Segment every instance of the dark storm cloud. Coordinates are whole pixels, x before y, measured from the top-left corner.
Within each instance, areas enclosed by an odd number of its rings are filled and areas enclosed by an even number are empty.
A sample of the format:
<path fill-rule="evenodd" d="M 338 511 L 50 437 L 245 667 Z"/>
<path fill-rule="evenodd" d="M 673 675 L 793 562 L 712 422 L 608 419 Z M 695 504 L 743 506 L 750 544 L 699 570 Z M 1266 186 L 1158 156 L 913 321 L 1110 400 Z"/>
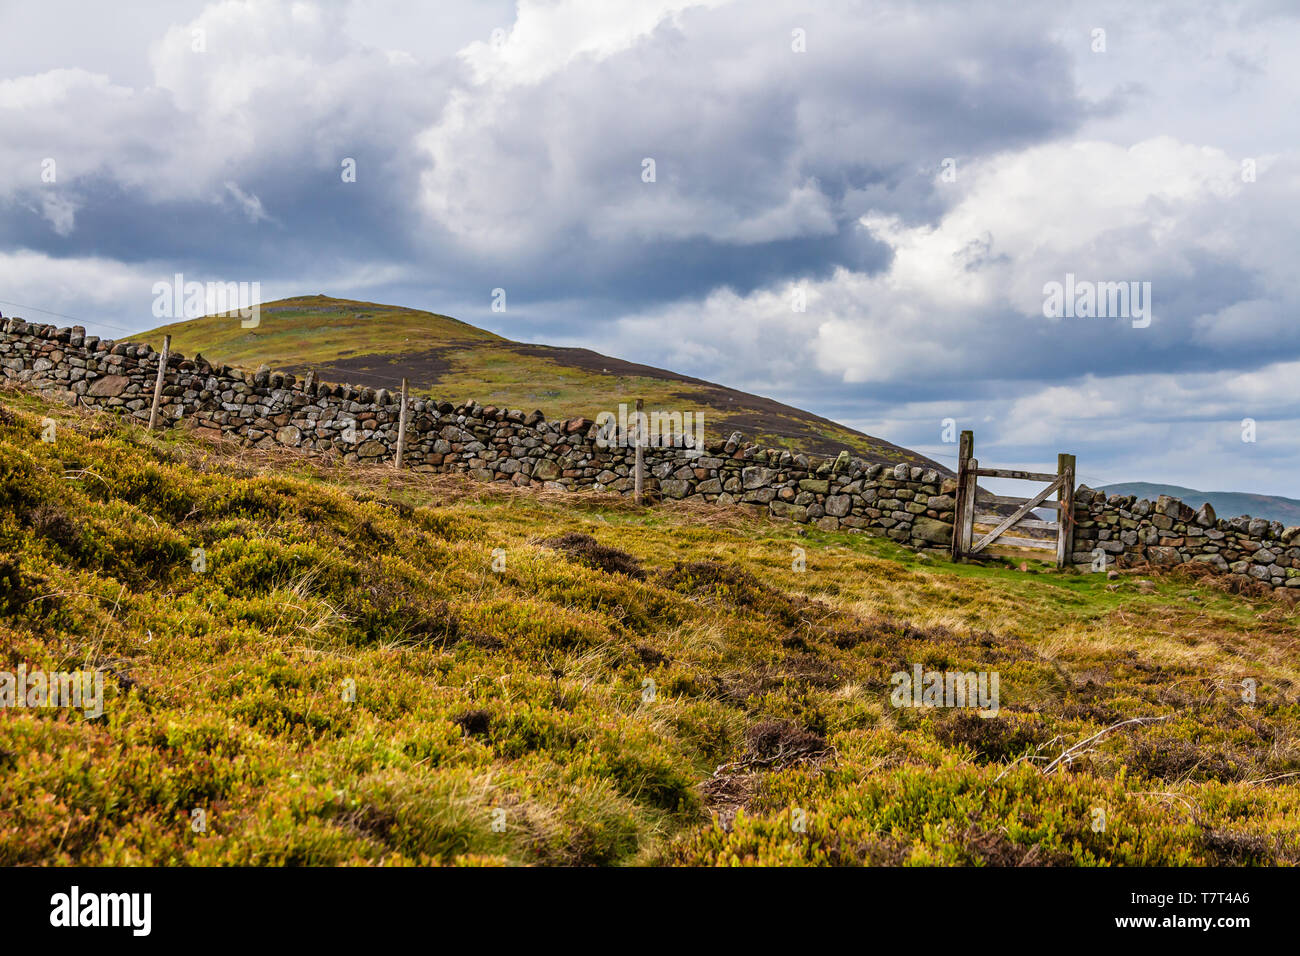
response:
<path fill-rule="evenodd" d="M 60 256 L 98 256 L 131 263 L 161 261 L 217 273 L 291 278 L 306 262 L 378 262 L 406 267 L 457 298 L 474 299 L 486 283 L 508 286 L 516 306 L 572 299 L 620 300 L 631 309 L 701 295 L 721 285 L 744 293 L 789 278 L 827 278 L 837 267 L 874 272 L 888 262 L 888 251 L 856 227 L 867 205 L 917 220 L 935 214 L 931 175 L 943 156 L 969 157 L 1059 133 L 1081 117 L 1064 58 L 1044 48 L 1040 31 L 993 14 L 946 15 L 940 24 L 903 16 L 870 23 L 849 5 L 802 19 L 813 53 L 791 52 L 788 17 L 777 9 L 755 9 L 737 31 L 734 10 L 690 11 L 682 23 L 664 22 L 638 45 L 609 57 L 584 56 L 537 81 L 500 90 L 467 82 L 463 63 L 383 66 L 378 57 L 319 31 L 273 38 L 317 71 L 343 70 L 353 78 L 322 102 L 318 85 L 268 72 L 238 108 L 221 116 L 211 63 L 247 23 L 195 22 L 211 32 L 207 53 L 186 58 L 184 29 L 166 62 L 199 78 L 174 83 L 174 96 L 130 90 L 82 76 L 61 99 L 65 140 L 38 145 L 86 171 L 61 188 L 73 227 L 54 222 L 45 203 L 52 187 L 36 180 L 29 150 L 25 182 L 12 159 L 7 212 L 0 234 L 5 246 Z M 418 137 L 441 117 L 452 89 L 483 106 L 493 120 L 450 133 L 458 167 L 447 173 L 420 148 Z M 420 208 L 421 174 L 431 172 L 449 192 L 454 215 L 441 218 Z M 505 219 L 530 242 L 472 241 L 479 217 Z M 359 163 L 356 184 L 340 183 L 338 162 L 347 155 Z M 639 179 L 644 155 L 658 163 L 658 183 Z M 250 221 L 236 195 L 260 201 L 263 215 Z M 248 61 L 234 58 L 230 82 L 240 82 Z M 77 134 L 78 116 L 87 116 L 93 137 Z M 19 111 L 30 131 L 44 123 Z M 210 154 L 225 147 L 232 154 L 222 163 Z"/>

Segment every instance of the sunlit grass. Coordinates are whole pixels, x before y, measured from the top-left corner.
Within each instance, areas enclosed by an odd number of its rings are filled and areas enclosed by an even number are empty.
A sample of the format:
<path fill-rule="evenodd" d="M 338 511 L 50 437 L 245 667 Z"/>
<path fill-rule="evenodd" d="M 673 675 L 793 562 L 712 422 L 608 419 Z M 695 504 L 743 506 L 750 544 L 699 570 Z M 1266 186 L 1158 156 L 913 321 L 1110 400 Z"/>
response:
<path fill-rule="evenodd" d="M 956 564 L 865 535 L 821 532 L 728 509 L 680 504 L 642 511 L 611 495 L 524 491 L 390 469 L 336 469 L 290 455 L 203 444 L 179 431 L 156 437 L 107 417 L 5 392 L 0 430 L 0 669 L 100 667 L 109 675 L 104 717 L 18 707 L 0 712 L 0 863 L 334 864 L 347 863 L 761 863 L 1124 864 L 1293 863 L 1300 859 L 1300 658 L 1294 609 L 1181 581 Z M 889 675 L 918 663 L 933 669 L 1000 673 L 1000 716 L 891 706 Z M 639 561 L 642 577 L 610 572 L 547 543 L 571 531 L 585 534 Z M 1041 768 L 1072 745 L 1133 716 L 1151 721 L 1114 730 L 1050 777 Z M 55 444 L 39 441 L 45 415 L 59 422 Z M 193 548 L 204 549 L 206 571 L 192 571 Z M 1244 679 L 1256 681 L 1256 701 L 1243 701 Z M 204 833 L 191 828 L 195 809 L 207 813 Z"/>

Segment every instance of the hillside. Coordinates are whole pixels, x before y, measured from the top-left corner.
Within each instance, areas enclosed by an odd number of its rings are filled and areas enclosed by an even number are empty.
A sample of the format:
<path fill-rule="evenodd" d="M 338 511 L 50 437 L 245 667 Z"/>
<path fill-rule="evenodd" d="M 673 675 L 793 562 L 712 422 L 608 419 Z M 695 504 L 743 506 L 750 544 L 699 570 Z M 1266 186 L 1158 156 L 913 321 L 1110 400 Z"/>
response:
<path fill-rule="evenodd" d="M 1279 522 L 1287 526 L 1300 525 L 1300 500 L 1278 496 L 1232 492 L 1205 492 L 1179 486 L 1144 482 L 1132 482 L 1108 485 L 1098 489 L 1108 494 L 1133 495 L 1155 502 L 1161 494 L 1175 497 L 1196 508 L 1206 501 L 1212 506 L 1219 517 L 1231 517 L 1244 515 Z"/>
<path fill-rule="evenodd" d="M 643 397 L 649 408 L 687 411 L 704 410 L 709 438 L 725 438 L 733 429 L 766 446 L 833 456 L 844 449 L 871 462 L 909 462 L 949 473 L 950 469 L 909 450 L 779 402 L 698 379 L 580 349 L 518 343 L 446 316 L 393 306 L 310 295 L 263 304 L 258 328 L 243 329 L 238 319 L 214 315 L 164 326 L 130 338 L 161 348 L 163 335 L 171 333 L 176 350 L 238 367 L 253 368 L 264 363 L 282 371 L 301 373 L 315 369 L 318 379 L 393 389 L 406 376 L 418 393 L 453 402 L 474 399 L 485 404 L 544 412 L 549 420 L 580 415 L 594 419 L 597 413 Z"/>
<path fill-rule="evenodd" d="M 1218 591 L 1193 578 L 1021 573 L 1006 566 L 955 566 L 870 537 L 759 520 L 743 510 L 680 503 L 643 512 L 616 495 L 554 493 L 381 468 L 330 468 L 286 451 L 245 449 L 175 430 L 154 437 L 117 419 L 6 390 L 0 405 L 0 670 L 101 668 L 108 677 L 103 717 L 50 708 L 8 707 L 0 718 L 0 864 L 674 864 L 1272 864 L 1300 862 L 1300 668 L 1294 652 L 1300 613 L 1282 602 Z M 893 706 L 893 675 L 919 668 L 999 673 L 999 712 Z M 1258 681 L 1258 700 L 1243 701 L 1241 681 Z"/>

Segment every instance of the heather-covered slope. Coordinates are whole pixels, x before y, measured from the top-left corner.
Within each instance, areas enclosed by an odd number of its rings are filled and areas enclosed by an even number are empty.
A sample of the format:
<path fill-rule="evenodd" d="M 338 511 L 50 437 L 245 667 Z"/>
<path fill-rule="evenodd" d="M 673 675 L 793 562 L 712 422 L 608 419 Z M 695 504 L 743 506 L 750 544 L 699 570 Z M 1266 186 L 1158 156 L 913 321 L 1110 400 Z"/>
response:
<path fill-rule="evenodd" d="M 107 678 L 104 714 L 94 720 L 64 709 L 9 707 L 0 713 L 0 864 L 31 863 L 858 863 L 1047 864 L 1295 863 L 1300 857 L 1298 613 L 1281 603 L 1222 593 L 1184 578 L 1017 572 L 1006 567 L 953 566 L 865 537 L 760 521 L 742 510 L 677 504 L 639 512 L 618 497 L 516 490 L 382 468 L 327 469 L 291 454 L 209 445 L 178 430 L 157 439 L 119 421 L 10 392 L 0 395 L 0 670 L 102 668 Z M 924 669 L 999 672 L 1000 713 L 983 719 L 969 709 L 893 707 L 890 675 Z M 1047 774 L 1050 760 L 1125 718 L 1147 720 L 1114 729 Z M 1257 700 L 1243 701 L 1244 678 L 1257 681 Z"/>

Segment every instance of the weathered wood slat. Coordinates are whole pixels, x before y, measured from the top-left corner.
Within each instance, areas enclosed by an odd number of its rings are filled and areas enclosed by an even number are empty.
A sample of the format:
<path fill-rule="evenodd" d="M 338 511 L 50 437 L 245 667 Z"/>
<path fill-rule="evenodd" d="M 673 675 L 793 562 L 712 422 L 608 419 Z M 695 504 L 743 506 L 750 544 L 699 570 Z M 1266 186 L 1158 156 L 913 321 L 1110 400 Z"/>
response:
<path fill-rule="evenodd" d="M 1040 503 L 1059 488 L 1063 479 L 1059 476 L 1050 476 L 1051 483 L 1028 500 L 1012 515 L 1006 518 L 995 528 L 972 546 L 971 553 L 977 553 L 1000 535 L 1025 517 Z"/>
<path fill-rule="evenodd" d="M 984 505 L 996 505 L 1013 506 L 1018 507 L 1023 504 L 1027 499 L 1023 497 L 1005 496 L 986 493 L 980 496 L 979 504 Z"/>
<path fill-rule="evenodd" d="M 1018 507 L 1024 504 L 1028 499 L 1024 497 L 1006 496 L 982 493 L 979 500 L 981 506 L 997 505 Z M 1045 501 L 1038 506 L 1039 508 L 1056 510 L 1058 506 L 1058 501 Z"/>
<path fill-rule="evenodd" d="M 973 471 L 978 476 L 1037 481 L 1056 481 L 1059 476 L 1055 474 L 1022 471 L 1003 469 L 991 469 L 980 468 Z"/>
<path fill-rule="evenodd" d="M 1047 539 L 1037 539 L 1023 538 L 1003 535 L 998 537 L 991 547 L 1003 546 L 1034 549 L 1055 552 L 1057 548 L 1057 542 L 1055 538 Z"/>
<path fill-rule="evenodd" d="M 1056 532 L 1059 527 L 1059 522 L 1025 518 L 1015 524 L 1015 529 L 1051 531 Z M 975 523 L 990 526 L 995 526 L 1007 516 L 993 513 L 975 514 Z"/>

